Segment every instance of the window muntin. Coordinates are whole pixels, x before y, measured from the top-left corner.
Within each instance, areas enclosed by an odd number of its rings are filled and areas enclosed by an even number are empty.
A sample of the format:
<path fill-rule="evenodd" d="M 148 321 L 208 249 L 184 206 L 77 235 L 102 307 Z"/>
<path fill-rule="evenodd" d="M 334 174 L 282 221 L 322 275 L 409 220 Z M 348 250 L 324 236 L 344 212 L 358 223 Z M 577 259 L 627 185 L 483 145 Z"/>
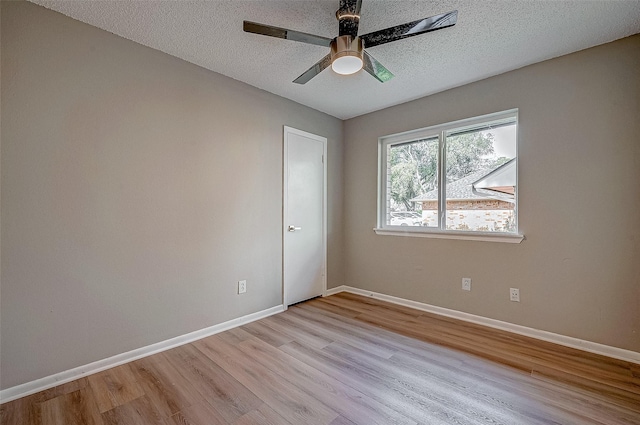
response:
<path fill-rule="evenodd" d="M 379 230 L 401 230 L 407 232 L 439 232 L 489 234 L 517 234 L 517 109 L 502 113 L 489 115 L 381 138 L 380 145 Z M 407 219 L 408 214 L 420 216 L 421 220 Z"/>

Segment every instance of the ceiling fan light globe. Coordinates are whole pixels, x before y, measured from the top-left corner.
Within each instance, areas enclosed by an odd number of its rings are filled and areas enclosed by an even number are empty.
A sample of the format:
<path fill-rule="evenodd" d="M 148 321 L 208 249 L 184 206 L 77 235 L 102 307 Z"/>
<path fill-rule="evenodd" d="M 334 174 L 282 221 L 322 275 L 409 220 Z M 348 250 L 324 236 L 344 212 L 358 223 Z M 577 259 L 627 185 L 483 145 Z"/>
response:
<path fill-rule="evenodd" d="M 359 71 L 363 66 L 363 62 L 361 58 L 355 55 L 345 55 L 334 59 L 331 66 L 333 71 L 338 74 L 343 75 L 350 75 L 355 73 Z"/>

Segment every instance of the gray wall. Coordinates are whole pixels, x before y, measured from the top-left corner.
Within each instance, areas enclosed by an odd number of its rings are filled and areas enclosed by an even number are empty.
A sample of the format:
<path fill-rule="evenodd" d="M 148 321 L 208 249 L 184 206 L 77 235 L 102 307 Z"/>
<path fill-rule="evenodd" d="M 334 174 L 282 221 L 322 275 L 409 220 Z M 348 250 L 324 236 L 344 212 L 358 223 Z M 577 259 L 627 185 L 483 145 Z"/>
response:
<path fill-rule="evenodd" d="M 328 137 L 329 233 L 328 280 L 342 283 L 342 121 L 26 2 L 2 2 L 2 96 L 1 291 L 2 375 L 1 388 L 6 388 L 281 304 L 282 221 L 282 152 L 283 124 Z M 248 279 L 248 293 L 236 296 L 236 280 Z"/>
<path fill-rule="evenodd" d="M 345 221 L 345 281 L 348 285 L 622 348 L 640 351 L 640 35 L 559 58 L 346 121 L 345 127 Z M 519 221 L 526 240 L 518 245 L 500 243 L 380 236 L 371 231 L 376 224 L 377 139 L 381 136 L 504 110 L 519 107 Z M 508 287 L 520 287 L 521 303 L 513 303 L 508 300 Z M 461 277 L 473 278 L 472 292 L 461 291 Z"/>

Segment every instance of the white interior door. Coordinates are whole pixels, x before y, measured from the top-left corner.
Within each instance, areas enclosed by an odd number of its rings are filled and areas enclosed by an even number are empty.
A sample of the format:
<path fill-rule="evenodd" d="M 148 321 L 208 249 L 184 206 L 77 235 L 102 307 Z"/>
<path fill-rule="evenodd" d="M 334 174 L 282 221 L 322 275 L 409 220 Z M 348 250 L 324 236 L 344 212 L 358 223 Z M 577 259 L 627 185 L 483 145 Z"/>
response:
<path fill-rule="evenodd" d="M 287 306 L 323 294 L 326 289 L 326 174 L 325 160 L 327 139 L 285 126 L 284 133 L 284 206 L 283 239 L 284 243 L 283 256 L 283 291 L 284 305 Z"/>

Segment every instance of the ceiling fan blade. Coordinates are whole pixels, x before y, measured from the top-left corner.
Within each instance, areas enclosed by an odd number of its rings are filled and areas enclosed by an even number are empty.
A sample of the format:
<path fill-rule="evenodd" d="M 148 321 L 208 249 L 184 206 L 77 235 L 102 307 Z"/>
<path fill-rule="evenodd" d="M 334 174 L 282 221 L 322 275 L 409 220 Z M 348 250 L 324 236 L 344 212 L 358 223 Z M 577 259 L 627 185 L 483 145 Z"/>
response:
<path fill-rule="evenodd" d="M 373 57 L 365 51 L 363 51 L 363 69 L 379 81 L 383 83 L 391 79 L 395 76 L 389 71 Z"/>
<path fill-rule="evenodd" d="M 304 84 L 306 83 L 325 69 L 331 65 L 331 56 L 332 55 L 328 54 L 297 78 L 292 82 L 299 84 Z"/>
<path fill-rule="evenodd" d="M 354 38 L 357 36 L 359 23 L 359 19 L 362 2 L 362 0 L 340 0 L 340 4 L 339 9 L 336 13 L 339 23 L 339 36 L 350 35 Z"/>
<path fill-rule="evenodd" d="M 247 32 L 295 41 L 322 46 L 329 47 L 331 42 L 330 38 L 315 35 L 277 27 L 257 23 L 249 21 L 243 21 L 243 30 Z"/>
<path fill-rule="evenodd" d="M 404 24 L 377 31 L 364 35 L 360 36 L 364 43 L 365 48 L 371 47 L 429 32 L 445 28 L 455 25 L 457 20 L 458 11 L 456 10 L 450 12 L 418 20 Z"/>

